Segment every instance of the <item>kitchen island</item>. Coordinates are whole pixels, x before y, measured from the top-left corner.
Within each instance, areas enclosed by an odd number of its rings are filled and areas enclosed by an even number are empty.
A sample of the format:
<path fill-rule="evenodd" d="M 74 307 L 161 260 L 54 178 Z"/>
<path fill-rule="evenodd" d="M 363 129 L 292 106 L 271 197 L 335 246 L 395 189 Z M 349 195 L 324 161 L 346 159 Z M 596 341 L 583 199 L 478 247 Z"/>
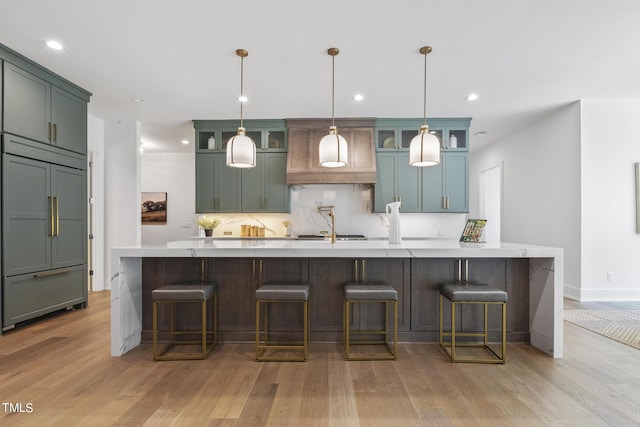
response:
<path fill-rule="evenodd" d="M 223 341 L 251 341 L 254 337 L 253 294 L 256 286 L 268 280 L 305 280 L 311 284 L 312 316 L 311 341 L 340 341 L 342 324 L 341 290 L 343 282 L 356 279 L 386 280 L 399 291 L 399 341 L 437 342 L 437 288 L 440 283 L 456 279 L 468 268 L 468 280 L 487 283 L 505 289 L 509 294 L 507 327 L 509 342 L 528 342 L 551 357 L 562 358 L 563 249 L 511 243 L 487 244 L 468 244 L 450 240 L 406 239 L 399 244 L 391 244 L 381 239 L 330 242 L 287 239 L 228 239 L 202 238 L 171 242 L 164 245 L 116 248 L 112 250 L 112 274 L 111 351 L 113 356 L 120 356 L 148 339 L 150 319 L 150 293 L 152 289 L 177 281 L 217 280 L 220 286 L 220 328 Z M 364 309 L 354 317 L 362 325 L 376 321 L 381 315 L 374 309 Z M 464 323 L 473 327 L 478 321 L 477 313 L 471 310 L 462 314 Z M 280 325 L 285 325 L 290 317 L 285 313 L 279 313 Z"/>

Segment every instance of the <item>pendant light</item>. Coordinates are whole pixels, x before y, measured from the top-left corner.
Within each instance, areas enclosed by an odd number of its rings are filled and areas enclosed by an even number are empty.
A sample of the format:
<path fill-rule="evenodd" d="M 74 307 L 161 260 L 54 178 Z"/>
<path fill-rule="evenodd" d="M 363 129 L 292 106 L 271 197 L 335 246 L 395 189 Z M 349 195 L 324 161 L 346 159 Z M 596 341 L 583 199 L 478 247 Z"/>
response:
<path fill-rule="evenodd" d="M 243 64 L 244 58 L 248 56 L 248 52 L 243 49 L 239 49 L 235 52 L 241 59 L 240 100 L 240 127 L 238 127 L 237 134 L 230 138 L 226 147 L 226 163 L 228 167 L 245 168 L 251 168 L 256 166 L 256 147 L 254 142 L 250 137 L 246 136 L 246 131 L 243 125 L 243 104 L 244 100 L 243 85 Z"/>
<path fill-rule="evenodd" d="M 436 136 L 430 133 L 427 124 L 426 108 L 427 78 L 427 56 L 433 49 L 429 46 L 425 46 L 419 49 L 419 52 L 424 55 L 424 92 L 423 96 L 424 104 L 424 122 L 420 129 L 419 134 L 412 139 L 409 150 L 409 161 L 411 166 L 423 167 L 436 165 L 440 163 L 440 142 Z"/>
<path fill-rule="evenodd" d="M 323 137 L 319 145 L 319 157 L 320 165 L 326 167 L 341 167 L 347 165 L 348 161 L 348 157 L 347 142 L 343 137 L 339 135 L 335 122 L 334 115 L 335 69 L 334 65 L 335 61 L 335 56 L 339 54 L 338 48 L 330 48 L 327 52 L 332 58 L 332 124 L 329 129 L 329 134 Z"/>

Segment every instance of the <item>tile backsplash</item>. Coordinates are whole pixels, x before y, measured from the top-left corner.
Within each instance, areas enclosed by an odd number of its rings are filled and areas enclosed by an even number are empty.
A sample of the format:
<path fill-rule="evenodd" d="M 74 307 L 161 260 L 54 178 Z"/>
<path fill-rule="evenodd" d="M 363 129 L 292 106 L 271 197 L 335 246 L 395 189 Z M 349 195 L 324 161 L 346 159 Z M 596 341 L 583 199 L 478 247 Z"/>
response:
<path fill-rule="evenodd" d="M 386 238 L 388 234 L 388 217 L 386 213 L 372 213 L 373 193 L 369 185 L 340 184 L 314 185 L 295 185 L 291 187 L 291 214 L 212 214 L 221 219 L 222 223 L 215 231 L 215 237 L 227 235 L 236 237 L 240 236 L 241 225 L 255 225 L 266 228 L 265 237 L 281 237 L 285 235 L 286 228 L 283 222 L 291 221 L 291 235 L 314 234 L 331 230 L 331 219 L 327 214 L 318 212 L 318 205 L 334 205 L 336 232 L 343 234 L 361 234 L 373 238 Z M 402 237 L 459 238 L 466 220 L 466 214 L 429 214 L 403 213 L 400 207 Z"/>

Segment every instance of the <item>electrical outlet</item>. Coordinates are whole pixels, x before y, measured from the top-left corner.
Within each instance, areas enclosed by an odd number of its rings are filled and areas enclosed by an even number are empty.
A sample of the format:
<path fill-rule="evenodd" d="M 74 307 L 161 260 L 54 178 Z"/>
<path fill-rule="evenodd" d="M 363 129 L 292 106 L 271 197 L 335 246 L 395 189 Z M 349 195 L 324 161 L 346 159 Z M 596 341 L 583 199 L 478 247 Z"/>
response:
<path fill-rule="evenodd" d="M 614 282 L 615 276 L 614 277 L 614 272 L 607 272 L 607 282 Z"/>

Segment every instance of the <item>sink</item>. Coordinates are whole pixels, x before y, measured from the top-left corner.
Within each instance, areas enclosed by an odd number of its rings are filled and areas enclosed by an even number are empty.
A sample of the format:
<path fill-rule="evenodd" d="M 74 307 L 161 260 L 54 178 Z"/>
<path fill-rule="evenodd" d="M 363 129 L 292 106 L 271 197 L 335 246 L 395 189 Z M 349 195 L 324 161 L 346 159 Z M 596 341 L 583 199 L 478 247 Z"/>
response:
<path fill-rule="evenodd" d="M 336 240 L 367 240 L 367 237 L 363 235 L 351 234 L 336 234 Z M 295 238 L 298 240 L 319 240 L 330 239 L 330 235 L 299 235 Z"/>

